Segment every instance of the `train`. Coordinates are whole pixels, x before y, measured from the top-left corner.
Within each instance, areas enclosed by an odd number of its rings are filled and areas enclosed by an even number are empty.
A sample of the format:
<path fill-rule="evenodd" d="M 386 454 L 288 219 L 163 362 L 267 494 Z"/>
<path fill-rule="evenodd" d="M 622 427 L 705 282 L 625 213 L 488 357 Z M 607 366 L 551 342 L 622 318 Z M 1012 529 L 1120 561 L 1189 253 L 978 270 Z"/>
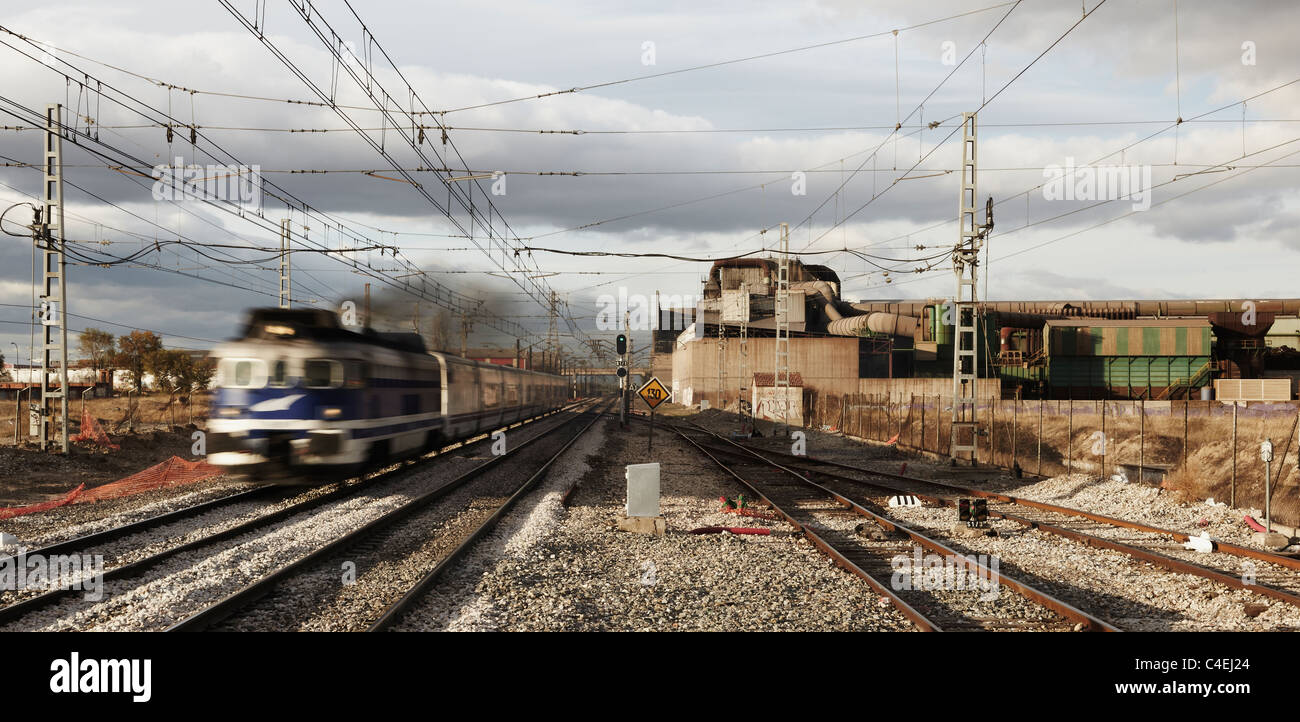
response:
<path fill-rule="evenodd" d="M 569 386 L 562 376 L 479 362 L 428 350 L 419 334 L 348 330 L 335 312 L 319 309 L 260 308 L 249 310 L 239 338 L 215 347 L 214 393 L 206 435 L 206 460 L 240 478 L 286 483 L 322 483 L 430 451 L 559 408 L 567 402 Z"/>

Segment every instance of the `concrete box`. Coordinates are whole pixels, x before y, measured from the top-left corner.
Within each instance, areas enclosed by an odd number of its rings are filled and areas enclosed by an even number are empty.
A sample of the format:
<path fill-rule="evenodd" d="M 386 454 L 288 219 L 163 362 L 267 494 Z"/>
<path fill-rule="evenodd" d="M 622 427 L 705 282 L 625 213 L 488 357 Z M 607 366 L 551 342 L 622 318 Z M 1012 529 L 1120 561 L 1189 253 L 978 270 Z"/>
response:
<path fill-rule="evenodd" d="M 657 517 L 660 513 L 659 497 L 660 493 L 660 463 L 627 465 L 625 474 L 627 483 L 626 512 L 627 517 Z"/>

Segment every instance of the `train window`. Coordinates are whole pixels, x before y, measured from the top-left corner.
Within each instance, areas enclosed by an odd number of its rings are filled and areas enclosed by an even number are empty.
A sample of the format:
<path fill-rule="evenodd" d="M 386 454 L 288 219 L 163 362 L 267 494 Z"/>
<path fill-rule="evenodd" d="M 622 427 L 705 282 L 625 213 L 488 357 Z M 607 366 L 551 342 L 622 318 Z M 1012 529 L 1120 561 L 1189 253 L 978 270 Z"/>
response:
<path fill-rule="evenodd" d="M 269 375 L 268 386 L 278 388 L 283 388 L 292 385 L 289 375 L 288 363 L 284 358 L 271 363 L 271 370 Z"/>
<path fill-rule="evenodd" d="M 336 361 L 320 359 L 309 359 L 304 362 L 303 369 L 303 385 L 308 388 L 330 388 L 342 386 L 343 374 L 342 364 Z"/>
<path fill-rule="evenodd" d="M 220 386 L 232 388 L 260 388 L 265 386 L 267 381 L 267 370 L 265 362 L 255 359 L 226 359 L 220 362 L 218 373 Z"/>

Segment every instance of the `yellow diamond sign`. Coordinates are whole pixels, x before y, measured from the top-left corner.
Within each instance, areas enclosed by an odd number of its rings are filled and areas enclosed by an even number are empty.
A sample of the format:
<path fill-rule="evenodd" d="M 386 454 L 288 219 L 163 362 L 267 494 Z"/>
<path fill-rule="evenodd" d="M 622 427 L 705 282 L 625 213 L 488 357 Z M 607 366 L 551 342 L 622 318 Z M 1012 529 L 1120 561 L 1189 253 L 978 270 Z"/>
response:
<path fill-rule="evenodd" d="M 668 400 L 670 393 L 656 377 L 653 377 L 637 391 L 637 395 L 653 410 L 662 403 Z"/>

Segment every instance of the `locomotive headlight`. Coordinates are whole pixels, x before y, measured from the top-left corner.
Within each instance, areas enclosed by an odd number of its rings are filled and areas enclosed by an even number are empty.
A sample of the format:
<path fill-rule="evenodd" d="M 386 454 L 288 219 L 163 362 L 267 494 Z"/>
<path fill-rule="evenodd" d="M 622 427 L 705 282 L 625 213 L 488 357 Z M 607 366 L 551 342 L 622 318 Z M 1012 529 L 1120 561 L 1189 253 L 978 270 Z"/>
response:
<path fill-rule="evenodd" d="M 327 407 L 322 409 L 321 414 L 323 419 L 331 419 L 340 417 L 342 414 L 342 409 L 338 407 Z"/>

